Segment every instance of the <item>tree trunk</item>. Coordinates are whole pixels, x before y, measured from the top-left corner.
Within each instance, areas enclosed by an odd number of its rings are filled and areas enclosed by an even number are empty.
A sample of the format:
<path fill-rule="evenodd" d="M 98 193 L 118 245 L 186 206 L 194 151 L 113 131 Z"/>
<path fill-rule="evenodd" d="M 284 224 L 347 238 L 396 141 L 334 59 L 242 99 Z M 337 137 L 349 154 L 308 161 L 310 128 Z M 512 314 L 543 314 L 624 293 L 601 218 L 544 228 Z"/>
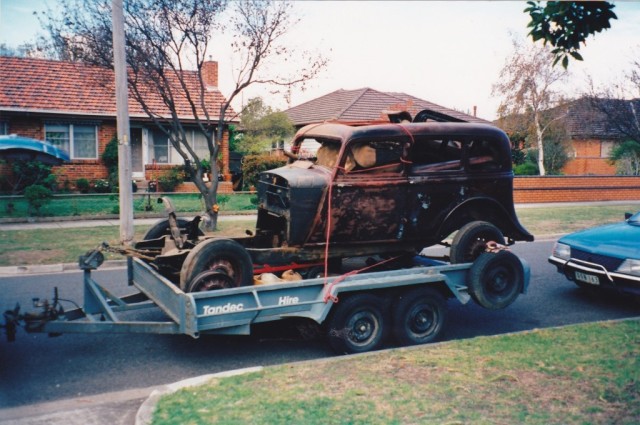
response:
<path fill-rule="evenodd" d="M 538 153 L 538 164 L 540 176 L 545 176 L 546 174 L 544 163 L 544 159 L 543 136 L 543 132 L 541 128 L 538 114 L 536 113 L 534 116 L 534 122 L 536 133 Z"/>
<path fill-rule="evenodd" d="M 206 193 L 203 193 L 203 197 L 205 204 L 205 208 L 206 208 L 203 227 L 205 231 L 209 232 L 217 230 L 218 213 L 217 194 L 219 169 L 216 161 L 211 161 L 211 186 L 207 188 Z"/>

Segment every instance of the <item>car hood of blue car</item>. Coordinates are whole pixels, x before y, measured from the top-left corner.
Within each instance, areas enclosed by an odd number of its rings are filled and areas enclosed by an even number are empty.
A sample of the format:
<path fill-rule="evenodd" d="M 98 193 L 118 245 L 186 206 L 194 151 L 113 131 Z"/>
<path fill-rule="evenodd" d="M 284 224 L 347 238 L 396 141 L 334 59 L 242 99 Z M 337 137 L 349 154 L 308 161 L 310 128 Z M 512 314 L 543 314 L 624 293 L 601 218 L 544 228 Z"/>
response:
<path fill-rule="evenodd" d="M 625 259 L 629 258 L 640 259 L 640 224 L 636 221 L 630 220 L 624 222 L 601 226 L 573 233 L 562 237 L 559 242 L 587 252 L 604 255 L 617 258 Z M 637 213 L 634 217 L 638 217 Z"/>

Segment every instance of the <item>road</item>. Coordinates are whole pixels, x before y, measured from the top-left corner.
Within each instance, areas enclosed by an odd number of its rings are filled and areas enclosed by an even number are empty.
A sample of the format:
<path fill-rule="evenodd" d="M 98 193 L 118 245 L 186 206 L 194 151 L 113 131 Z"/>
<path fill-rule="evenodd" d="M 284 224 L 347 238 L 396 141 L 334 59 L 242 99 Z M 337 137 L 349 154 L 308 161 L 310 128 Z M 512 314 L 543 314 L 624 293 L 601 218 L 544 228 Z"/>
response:
<path fill-rule="evenodd" d="M 299 331 L 280 322 L 259 329 L 252 337 L 204 336 L 197 340 L 184 336 L 108 334 L 68 334 L 53 338 L 43 334 L 27 334 L 21 329 L 15 342 L 0 341 L 0 409 L 165 384 L 200 375 L 259 365 L 264 366 L 334 356 L 321 338 L 301 338 Z M 449 318 L 444 337 L 448 340 L 600 320 L 632 317 L 640 315 L 640 305 L 626 297 L 591 294 L 580 290 L 558 273 L 546 261 L 552 246 L 552 241 L 516 244 L 513 250 L 529 262 L 533 271 L 529 292 L 505 310 L 488 311 L 472 303 L 463 306 L 455 300 L 449 301 Z M 59 287 L 61 297 L 81 301 L 82 274 L 74 272 L 61 274 L 0 278 L 0 309 L 12 308 L 17 300 L 28 311 L 32 297 L 50 298 L 55 285 Z M 94 278 L 118 295 L 132 291 L 121 283 L 126 282 L 124 270 L 94 271 Z"/>

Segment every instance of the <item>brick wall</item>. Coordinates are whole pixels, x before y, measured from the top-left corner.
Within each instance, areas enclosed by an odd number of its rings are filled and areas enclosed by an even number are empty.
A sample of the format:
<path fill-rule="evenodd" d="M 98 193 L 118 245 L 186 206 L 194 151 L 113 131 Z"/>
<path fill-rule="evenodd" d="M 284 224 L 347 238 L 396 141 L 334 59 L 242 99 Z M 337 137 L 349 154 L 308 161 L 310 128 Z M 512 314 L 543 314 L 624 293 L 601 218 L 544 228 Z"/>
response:
<path fill-rule="evenodd" d="M 564 175 L 574 175 L 578 176 L 591 175 L 614 175 L 616 171 L 616 167 L 608 162 L 607 154 L 603 158 L 602 147 L 603 149 L 601 140 L 590 139 L 592 140 L 574 140 L 572 143 L 572 148 L 576 156 L 569 160 L 562 170 Z"/>
<path fill-rule="evenodd" d="M 576 202 L 595 201 L 640 201 L 640 176 L 519 176 L 514 179 L 514 203 Z"/>

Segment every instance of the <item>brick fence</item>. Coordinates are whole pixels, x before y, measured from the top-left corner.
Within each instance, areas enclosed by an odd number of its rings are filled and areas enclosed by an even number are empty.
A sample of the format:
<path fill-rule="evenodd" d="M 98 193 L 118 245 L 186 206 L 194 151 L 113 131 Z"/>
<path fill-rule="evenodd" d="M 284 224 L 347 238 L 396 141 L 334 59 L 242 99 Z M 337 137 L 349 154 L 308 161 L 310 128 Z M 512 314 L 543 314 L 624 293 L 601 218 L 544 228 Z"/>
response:
<path fill-rule="evenodd" d="M 576 202 L 595 201 L 640 201 L 640 176 L 519 176 L 514 178 L 514 203 L 521 203 Z"/>

